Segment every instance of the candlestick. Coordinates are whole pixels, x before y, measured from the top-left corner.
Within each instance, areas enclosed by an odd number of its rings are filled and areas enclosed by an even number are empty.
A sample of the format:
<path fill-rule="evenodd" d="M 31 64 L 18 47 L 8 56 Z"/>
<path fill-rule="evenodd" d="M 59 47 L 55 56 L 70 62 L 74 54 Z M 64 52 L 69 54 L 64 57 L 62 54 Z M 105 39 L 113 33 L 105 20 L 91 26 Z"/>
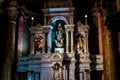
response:
<path fill-rule="evenodd" d="M 31 17 L 31 21 L 32 19 L 31 23 L 31 27 L 33 27 L 33 23 L 34 17 Z"/>
<path fill-rule="evenodd" d="M 85 15 L 85 24 L 87 24 L 87 15 Z"/>
<path fill-rule="evenodd" d="M 87 18 L 87 15 L 85 15 L 85 18 Z"/>

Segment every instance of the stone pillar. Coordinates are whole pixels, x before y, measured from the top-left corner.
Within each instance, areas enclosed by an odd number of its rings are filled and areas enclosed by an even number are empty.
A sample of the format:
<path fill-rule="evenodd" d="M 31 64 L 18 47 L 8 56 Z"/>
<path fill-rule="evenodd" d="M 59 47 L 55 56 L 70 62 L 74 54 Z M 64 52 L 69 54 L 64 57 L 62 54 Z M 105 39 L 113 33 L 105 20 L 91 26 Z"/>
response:
<path fill-rule="evenodd" d="M 27 76 L 27 80 L 35 80 L 34 77 L 34 73 L 30 71 L 28 71 Z"/>
<path fill-rule="evenodd" d="M 84 80 L 90 80 L 86 78 L 88 77 L 87 76 L 85 70 L 83 72 L 84 76 Z"/>
<path fill-rule="evenodd" d="M 24 20 L 23 15 L 21 15 L 19 16 L 18 27 L 18 41 L 17 45 L 18 43 L 17 55 L 19 56 L 23 56 L 24 49 L 23 51 L 24 48 L 23 47 L 24 43 L 23 45 L 24 41 L 24 37 L 22 36 L 26 35 L 24 33 Z"/>
<path fill-rule="evenodd" d="M 31 34 L 31 41 L 30 45 L 31 43 L 30 48 L 30 54 L 34 54 L 34 36 L 35 35 Z"/>
<path fill-rule="evenodd" d="M 30 40 L 28 40 L 29 36 L 28 38 L 29 34 L 29 27 L 28 20 L 29 20 L 28 16 L 26 16 L 24 17 L 25 29 L 25 37 L 24 41 L 25 39 L 24 43 L 25 47 L 24 45 L 25 50 L 24 48 L 25 52 L 24 51 L 25 55 L 26 55 L 30 54 L 28 53 L 28 49 L 29 45 L 28 47 L 29 43 L 28 41 Z"/>
<path fill-rule="evenodd" d="M 116 0 L 117 10 L 120 11 L 120 0 Z"/>
<path fill-rule="evenodd" d="M 103 22 L 102 9 L 99 8 L 97 13 L 98 21 L 98 33 L 99 45 L 99 54 L 101 54 L 102 56 L 103 52 Z"/>
<path fill-rule="evenodd" d="M 118 37 L 119 49 L 119 54 L 120 52 L 120 32 L 118 32 Z"/>
<path fill-rule="evenodd" d="M 44 16 L 44 25 L 46 25 L 46 16 Z"/>
<path fill-rule="evenodd" d="M 115 55 L 114 57 L 115 54 L 113 40 L 113 36 L 114 36 L 112 31 L 107 29 L 106 25 L 105 27 L 104 25 L 104 38 L 103 36 L 104 40 L 104 52 L 103 56 L 104 62 L 104 71 L 103 69 L 104 75 L 104 80 L 118 80 L 116 79 L 117 77 L 116 73 L 115 60 Z"/>
<path fill-rule="evenodd" d="M 117 61 L 116 58 L 117 60 L 116 47 L 114 43 L 115 43 L 115 37 L 116 35 L 113 29 L 113 32 L 112 30 L 108 30 L 106 26 L 104 26 L 103 29 L 104 33 L 103 34 L 103 39 L 104 43 L 103 41 L 104 48 L 103 46 L 104 50 L 103 58 L 104 62 L 103 61 L 104 68 L 103 72 L 104 76 L 104 80 L 120 80 L 116 78 L 118 77 L 117 76 L 119 72 L 119 68 L 117 69 L 115 68 L 119 66 L 115 66 L 117 65 Z M 112 13 L 113 13 L 113 8 L 112 10 L 111 8 L 112 11 L 112 12 L 108 9 L 109 8 L 110 8 L 114 7 L 115 5 L 113 2 L 112 5 L 108 6 L 109 7 L 107 8 L 106 9 L 106 15 L 108 15 Z M 112 6 L 113 4 L 114 6 Z"/>
<path fill-rule="evenodd" d="M 87 42 L 87 50 L 89 53 L 89 46 L 88 48 L 89 44 L 88 46 L 88 40 Z M 88 39 L 88 34 L 89 34 L 87 30 L 87 41 Z"/>
<path fill-rule="evenodd" d="M 116 3 L 117 7 L 117 11 L 120 11 L 120 0 L 117 0 Z M 119 54 L 120 52 L 120 32 L 118 32 L 118 37 L 119 49 Z M 120 57 L 120 56 L 119 55 L 119 57 Z"/>
<path fill-rule="evenodd" d="M 86 31 L 85 34 L 86 39 L 85 42 L 85 46 L 86 44 L 85 49 L 85 53 L 88 53 L 89 52 L 88 45 L 88 31 Z"/>
<path fill-rule="evenodd" d="M 85 77 L 84 71 L 85 70 L 81 69 L 79 71 L 79 79 L 81 80 L 85 79 L 83 80 L 86 80 L 86 75 Z"/>
<path fill-rule="evenodd" d="M 39 80 L 40 78 L 40 77 L 39 73 L 36 73 L 34 77 L 34 80 Z"/>
<path fill-rule="evenodd" d="M 71 53 L 73 53 L 73 31 L 71 31 Z"/>
<path fill-rule="evenodd" d="M 68 39 L 68 31 L 66 29 L 66 53 L 68 53 L 68 42 L 69 44 Z"/>
<path fill-rule="evenodd" d="M 75 79 L 75 61 L 72 61 L 70 65 L 70 72 L 69 70 L 70 74 L 69 72 L 70 78 L 68 79 L 73 80 Z"/>
<path fill-rule="evenodd" d="M 45 31 L 43 34 L 43 50 L 42 51 L 44 55 L 45 52 Z"/>
<path fill-rule="evenodd" d="M 74 21 L 73 20 L 73 16 L 71 19 L 72 22 L 71 23 L 72 25 Z"/>
<path fill-rule="evenodd" d="M 7 39 L 6 37 L 7 42 L 3 44 L 5 44 L 5 53 L 3 54 L 6 54 L 5 57 L 4 61 L 5 59 L 3 66 L 3 70 L 1 78 L 1 80 L 16 80 L 15 78 L 16 66 L 15 68 L 16 64 L 15 65 L 16 61 L 15 61 L 17 56 L 18 55 L 14 52 L 18 52 L 14 50 L 17 50 L 16 45 L 15 47 L 16 39 L 15 41 L 16 35 L 16 19 L 17 15 L 16 11 L 17 13 L 16 5 L 16 1 L 11 1 L 9 5 L 8 10 L 9 19 L 7 31 Z"/>
<path fill-rule="evenodd" d="M 86 80 L 90 80 L 90 70 L 87 70 L 86 68 L 85 72 Z"/>
<path fill-rule="evenodd" d="M 65 73 L 66 69 L 65 71 L 65 66 L 64 64 L 62 73 L 63 75 L 63 80 L 66 80 L 66 74 Z"/>
<path fill-rule="evenodd" d="M 48 32 L 47 37 L 47 43 L 48 41 L 47 46 L 47 53 L 50 53 L 50 32 Z"/>
<path fill-rule="evenodd" d="M 70 20 L 69 18 L 70 21 L 70 24 L 72 24 L 72 16 L 70 16 Z"/>

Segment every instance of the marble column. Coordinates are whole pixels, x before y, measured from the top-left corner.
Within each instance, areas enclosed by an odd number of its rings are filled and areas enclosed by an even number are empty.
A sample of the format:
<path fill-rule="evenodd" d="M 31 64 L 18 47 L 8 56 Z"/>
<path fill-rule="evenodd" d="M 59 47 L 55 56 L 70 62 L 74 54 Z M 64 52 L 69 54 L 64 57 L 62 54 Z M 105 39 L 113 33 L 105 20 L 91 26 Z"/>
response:
<path fill-rule="evenodd" d="M 83 80 L 86 80 L 86 75 L 85 77 L 84 71 L 85 70 L 81 69 L 79 71 L 79 79 L 81 80 L 85 79 Z"/>
<path fill-rule="evenodd" d="M 27 76 L 27 80 L 35 80 L 35 77 L 33 72 L 29 71 L 28 70 Z"/>
<path fill-rule="evenodd" d="M 66 53 L 68 53 L 68 42 L 69 44 L 68 39 L 68 31 L 66 31 Z"/>
<path fill-rule="evenodd" d="M 73 53 L 73 31 L 71 31 L 71 53 Z"/>
<path fill-rule="evenodd" d="M 15 44 L 16 42 L 16 16 L 17 18 L 16 10 L 17 12 L 16 5 L 16 1 L 11 1 L 8 8 L 9 22 L 8 23 L 7 34 L 6 32 L 7 36 L 7 39 L 6 37 L 7 42 L 3 44 L 5 44 L 5 53 L 3 54 L 7 54 L 5 56 L 3 67 L 2 75 L 1 76 L 1 80 L 16 80 L 15 78 L 15 74 L 16 70 L 15 72 L 16 66 L 15 62 L 16 63 L 15 59 L 16 61 L 17 54 L 14 52 L 18 52 L 16 51 L 17 49 Z"/>
<path fill-rule="evenodd" d="M 98 16 L 98 33 L 99 45 L 99 54 L 101 54 L 102 56 L 103 52 L 103 25 L 104 27 L 103 22 L 102 9 L 98 9 L 97 18 Z"/>
<path fill-rule="evenodd" d="M 47 43 L 48 41 L 47 46 L 47 53 L 50 53 L 50 32 L 48 32 L 47 37 Z"/>
<path fill-rule="evenodd" d="M 43 32 L 43 48 L 42 51 L 44 55 L 45 52 L 45 32 Z"/>
<path fill-rule="evenodd" d="M 24 20 L 23 15 L 20 15 L 19 17 L 18 30 L 18 41 L 17 45 L 18 43 L 17 55 L 19 56 L 23 56 L 24 48 L 23 49 L 24 45 L 24 34 L 25 36 L 24 32 L 25 34 L 24 27 Z"/>
<path fill-rule="evenodd" d="M 84 74 L 85 80 L 90 80 L 90 70 L 84 70 Z"/>
<path fill-rule="evenodd" d="M 119 73 L 119 68 L 118 69 L 115 67 L 119 67 L 117 66 L 115 66 L 119 64 L 120 63 L 117 64 L 118 61 L 116 60 L 118 56 L 117 57 L 116 50 L 117 52 L 115 44 L 116 42 L 115 43 L 116 39 L 115 41 L 116 32 L 113 31 L 115 30 L 108 30 L 107 26 L 104 26 L 103 29 L 103 33 L 104 31 L 103 35 L 103 39 L 104 43 L 103 41 L 104 48 L 103 46 L 104 50 L 103 58 L 104 62 L 103 61 L 104 68 L 103 72 L 104 76 L 104 80 L 120 80 L 116 78 L 119 78 L 116 76 L 120 75 L 117 73 Z M 112 13 L 111 11 L 110 13 L 110 11 L 106 9 L 106 15 L 108 15 Z M 114 3 L 113 5 L 115 5 Z M 108 8 L 110 8 L 109 6 Z"/>
<path fill-rule="evenodd" d="M 24 41 L 25 39 L 24 44 L 24 49 L 25 47 L 24 51 L 25 49 L 25 55 L 26 55 L 30 54 L 28 53 L 28 49 L 29 45 L 28 47 L 29 43 L 29 39 L 28 41 L 29 37 L 29 27 L 28 20 L 29 20 L 28 16 L 24 16 L 25 29 L 25 36 L 23 37 L 25 37 Z"/>
<path fill-rule="evenodd" d="M 117 7 L 117 11 L 120 11 L 120 0 L 117 0 L 116 3 Z M 119 54 L 120 52 L 120 32 L 118 32 L 118 37 L 119 49 Z M 120 56 L 119 55 L 119 57 L 120 57 Z"/>
<path fill-rule="evenodd" d="M 119 54 L 120 52 L 120 32 L 118 32 L 118 38 L 119 48 L 118 46 L 119 50 Z"/>
<path fill-rule="evenodd" d="M 103 56 L 104 64 L 103 63 L 104 67 L 104 71 L 103 69 L 104 76 L 104 80 L 118 80 L 116 79 L 117 77 L 116 73 L 115 60 L 115 55 L 114 57 L 115 54 L 113 40 L 113 35 L 114 37 L 113 32 L 114 31 L 108 30 L 106 26 L 104 26 L 104 38 L 103 36 L 104 40 L 104 52 Z"/>
<path fill-rule="evenodd" d="M 40 76 L 39 73 L 36 73 L 34 79 L 35 80 L 39 80 Z"/>
<path fill-rule="evenodd" d="M 86 48 L 87 52 L 89 52 L 89 48 L 88 41 L 88 36 L 89 32 L 87 30 L 86 36 L 87 34 L 87 50 Z"/>
<path fill-rule="evenodd" d="M 74 21 L 73 22 L 73 17 L 72 15 L 71 22 L 72 20 L 71 24 L 75 24 L 73 23 Z"/>
<path fill-rule="evenodd" d="M 31 41 L 30 45 L 31 43 L 30 48 L 30 54 L 34 54 L 34 36 L 35 35 L 31 34 Z"/>
<path fill-rule="evenodd" d="M 88 47 L 88 31 L 86 31 L 85 34 L 85 39 L 86 37 L 85 44 L 85 51 L 83 52 L 88 53 L 89 52 Z"/>
<path fill-rule="evenodd" d="M 90 79 L 87 79 L 86 73 L 84 69 L 83 73 L 84 75 L 84 80 L 88 80 Z"/>
<path fill-rule="evenodd" d="M 117 10 L 118 11 L 120 11 L 120 0 L 116 0 Z"/>
<path fill-rule="evenodd" d="M 65 74 L 66 76 L 65 71 L 65 66 L 64 64 L 62 73 L 63 77 L 63 80 L 67 80 L 66 79 L 65 76 L 66 78 Z"/>
<path fill-rule="evenodd" d="M 72 16 L 71 15 L 69 20 L 71 25 L 72 23 Z"/>
<path fill-rule="evenodd" d="M 44 25 L 48 25 L 46 23 L 46 16 L 44 16 Z"/>
<path fill-rule="evenodd" d="M 69 70 L 70 74 L 69 72 L 70 78 L 68 79 L 73 80 L 75 79 L 75 62 L 73 62 L 75 61 L 71 62 L 70 67 L 70 72 Z"/>

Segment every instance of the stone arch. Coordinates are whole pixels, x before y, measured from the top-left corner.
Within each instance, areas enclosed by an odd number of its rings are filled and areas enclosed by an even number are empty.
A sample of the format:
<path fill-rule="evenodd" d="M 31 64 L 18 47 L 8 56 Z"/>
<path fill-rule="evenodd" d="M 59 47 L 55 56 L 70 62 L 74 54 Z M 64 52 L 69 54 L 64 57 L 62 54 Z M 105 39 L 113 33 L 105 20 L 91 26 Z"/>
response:
<path fill-rule="evenodd" d="M 51 25 L 52 22 L 56 20 L 61 20 L 65 22 L 67 25 L 68 23 L 68 22 L 66 18 L 62 16 L 58 16 L 51 18 L 48 22 L 48 23 L 46 24 Z"/>
<path fill-rule="evenodd" d="M 57 56 L 60 58 L 62 58 L 62 56 L 60 54 L 57 53 L 53 54 L 53 57 L 52 55 L 53 59 Z"/>
<path fill-rule="evenodd" d="M 56 63 L 60 65 L 61 67 L 62 65 L 62 61 L 58 61 L 56 62 L 52 62 L 51 67 L 53 67 Z"/>

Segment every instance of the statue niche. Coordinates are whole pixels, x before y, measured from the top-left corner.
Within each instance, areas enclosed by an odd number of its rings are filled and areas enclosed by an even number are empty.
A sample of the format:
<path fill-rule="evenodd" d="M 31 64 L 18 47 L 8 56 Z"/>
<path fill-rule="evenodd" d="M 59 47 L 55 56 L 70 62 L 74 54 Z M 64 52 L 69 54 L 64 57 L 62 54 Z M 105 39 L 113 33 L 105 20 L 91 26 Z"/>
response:
<path fill-rule="evenodd" d="M 65 34 L 65 28 L 63 24 L 59 23 L 58 23 L 54 30 L 54 38 L 55 48 L 55 52 L 63 53 L 64 52 L 64 48 L 65 44 L 64 46 Z"/>
<path fill-rule="evenodd" d="M 54 78 L 54 80 L 61 80 L 61 74 L 62 76 L 61 72 L 61 68 L 62 68 L 59 63 L 55 63 L 54 66 L 52 66 L 54 73 L 53 72 Z"/>
<path fill-rule="evenodd" d="M 76 36 L 77 46 L 77 51 L 81 53 L 84 53 L 84 37 L 79 31 L 74 35 Z"/>
<path fill-rule="evenodd" d="M 34 37 L 34 42 L 35 48 L 35 52 L 39 52 L 42 53 L 43 41 L 43 37 L 40 35 L 38 35 Z"/>

